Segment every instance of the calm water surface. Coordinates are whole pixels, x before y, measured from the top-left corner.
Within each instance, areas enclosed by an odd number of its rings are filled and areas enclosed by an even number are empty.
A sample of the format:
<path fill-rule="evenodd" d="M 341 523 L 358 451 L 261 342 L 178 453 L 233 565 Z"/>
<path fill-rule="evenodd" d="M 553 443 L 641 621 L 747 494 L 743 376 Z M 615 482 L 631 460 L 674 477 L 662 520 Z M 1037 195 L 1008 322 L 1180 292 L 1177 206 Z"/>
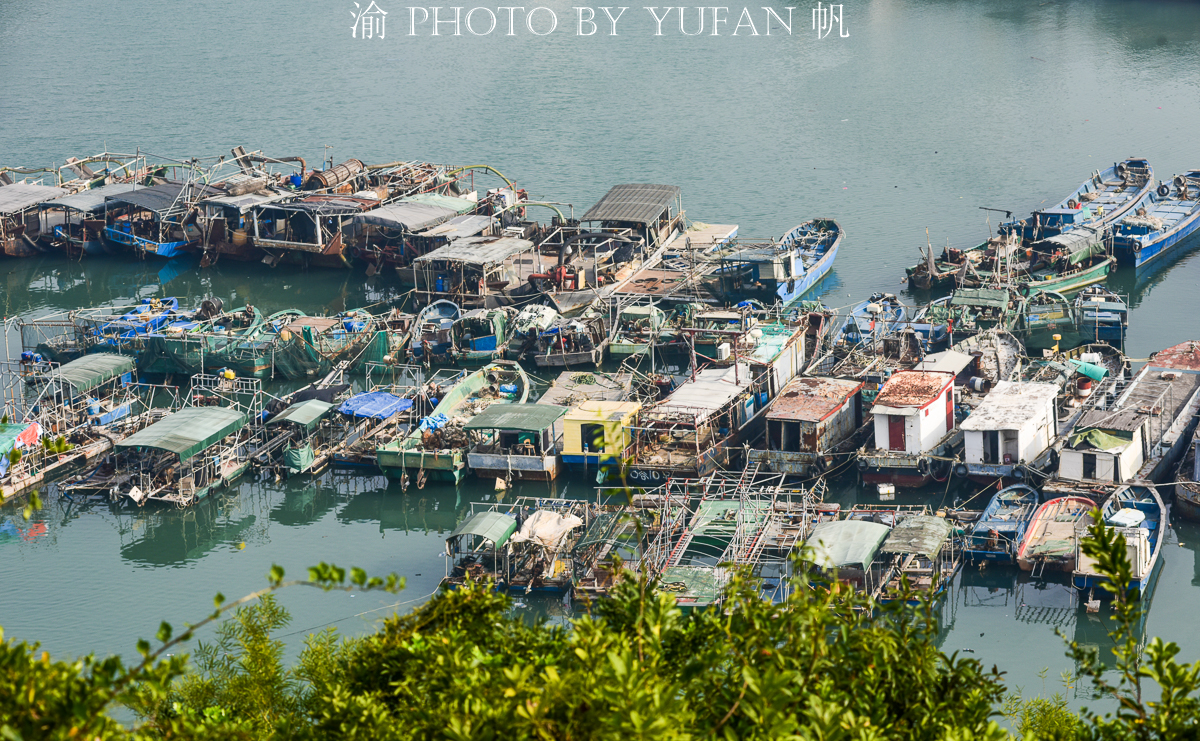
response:
<path fill-rule="evenodd" d="M 1127 155 L 1146 156 L 1161 178 L 1200 164 L 1194 133 L 1200 110 L 1200 8 L 1184 2 L 884 1 L 844 3 L 846 38 L 815 39 L 808 6 L 797 6 L 793 35 L 692 37 L 653 36 L 653 23 L 641 8 L 631 9 L 618 36 L 574 37 L 571 5 L 551 1 L 562 21 L 552 36 L 406 37 L 406 6 L 379 3 L 391 15 L 386 39 L 363 42 L 350 39 L 348 0 L 291 3 L 220 0 L 183 7 L 144 0 L 104 4 L 75 0 L 0 4 L 0 163 L 39 166 L 102 150 L 209 156 L 239 144 L 271 154 L 381 162 L 403 159 L 492 164 L 537 196 L 586 208 L 616 182 L 676 182 L 693 220 L 739 224 L 746 235 L 776 235 L 814 215 L 837 217 L 849 234 L 823 299 L 831 306 L 851 305 L 872 290 L 899 290 L 902 271 L 923 243 L 969 245 L 988 235 L 986 205 L 1026 213 L 1069 192 L 1091 172 Z M 273 562 L 296 574 L 320 559 L 408 576 L 403 602 L 428 596 L 443 573 L 442 540 L 468 502 L 491 494 L 476 482 L 404 494 L 380 477 L 337 474 L 283 485 L 247 479 L 228 495 L 186 511 L 114 508 L 53 500 L 31 530 L 0 529 L 0 622 L 8 636 L 40 641 L 55 654 L 129 651 L 164 618 L 180 622 L 203 615 L 216 591 L 233 596 L 259 587 Z M 399 290 L 386 276 L 232 264 L 200 270 L 193 261 L 42 258 L 2 264 L 0 306 L 8 317 L 163 295 L 224 297 L 227 303 L 331 312 L 387 300 Z M 1071 668 L 1055 629 L 1088 643 L 1105 643 L 1103 618 L 1076 613 L 1062 584 L 1033 582 L 996 570 L 963 576 L 943 611 L 943 645 L 997 665 L 1028 692 L 1058 687 L 1053 678 Z M 1133 301 L 1129 350 L 1134 358 L 1200 334 L 1194 318 L 1200 262 L 1187 254 L 1147 276 L 1119 273 L 1112 282 Z M 1200 528 L 1174 526 L 1145 632 L 1180 642 L 1186 661 L 1200 658 L 1193 617 L 1200 600 Z M 306 629 L 331 623 L 349 634 L 369 630 L 397 599 L 300 591 L 283 598 L 294 613 L 293 649 Z M 873 501 L 849 483 L 837 494 L 842 501 Z M 936 504 L 955 494 L 936 490 L 906 498 Z M 590 490 L 586 480 L 560 482 L 572 495 Z M 553 603 L 536 607 L 553 615 L 567 608 Z"/>

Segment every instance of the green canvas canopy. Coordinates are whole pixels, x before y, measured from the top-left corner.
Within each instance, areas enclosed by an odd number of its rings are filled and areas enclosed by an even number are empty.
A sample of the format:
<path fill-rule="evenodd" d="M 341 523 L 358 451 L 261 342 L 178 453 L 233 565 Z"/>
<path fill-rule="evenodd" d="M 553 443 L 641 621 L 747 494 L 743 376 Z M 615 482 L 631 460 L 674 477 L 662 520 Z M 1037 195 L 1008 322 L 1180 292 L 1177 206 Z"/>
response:
<path fill-rule="evenodd" d="M 814 529 L 806 544 L 810 551 L 809 557 L 816 565 L 827 569 L 848 566 L 856 566 L 865 569 L 872 563 L 881 544 L 891 531 L 885 524 L 857 520 L 821 522 Z"/>
<path fill-rule="evenodd" d="M 1108 374 L 1108 370 L 1104 367 L 1078 360 L 1070 360 L 1069 362 L 1076 368 L 1078 372 L 1097 382 L 1102 381 Z"/>
<path fill-rule="evenodd" d="M 464 430 L 484 430 L 488 429 L 511 430 L 530 432 L 539 432 L 550 427 L 569 411 L 566 407 L 544 404 L 498 404 L 490 406 L 463 426 Z"/>
<path fill-rule="evenodd" d="M 289 422 L 303 427 L 306 432 L 311 432 L 324 417 L 334 408 L 334 404 L 317 399 L 310 399 L 293 404 L 267 422 L 268 426 L 285 422 Z"/>
<path fill-rule="evenodd" d="M 447 539 L 448 541 L 463 535 L 476 535 L 494 543 L 497 548 L 503 545 L 518 528 L 516 519 L 511 516 L 496 512 L 478 512 L 458 525 Z"/>
<path fill-rule="evenodd" d="M 982 306 L 996 308 L 1006 308 L 1009 302 L 1009 295 L 1007 291 L 996 289 L 978 288 L 980 289 L 958 289 L 953 294 L 949 304 L 956 306 L 966 305 L 971 306 Z"/>
<path fill-rule="evenodd" d="M 928 515 L 912 515 L 899 522 L 885 540 L 881 549 L 884 553 L 905 554 L 913 554 L 933 559 L 939 552 L 951 533 L 952 525 L 947 519 Z"/>
<path fill-rule="evenodd" d="M 97 353 L 84 356 L 64 364 L 47 375 L 47 382 L 59 382 L 69 385 L 78 393 L 85 393 L 112 379 L 130 372 L 135 368 L 135 360 L 128 356 L 110 353 Z"/>
<path fill-rule="evenodd" d="M 194 407 L 180 410 L 118 442 L 116 448 L 151 448 L 177 453 L 182 461 L 187 461 L 195 455 L 243 427 L 247 422 L 246 415 L 231 408 L 223 407 Z"/>
<path fill-rule="evenodd" d="M 1070 448 L 1075 448 L 1086 442 L 1096 449 L 1105 450 L 1111 450 L 1128 444 L 1132 439 L 1132 432 L 1128 437 L 1124 437 L 1120 434 L 1098 429 L 1090 429 L 1072 435 L 1069 442 Z"/>

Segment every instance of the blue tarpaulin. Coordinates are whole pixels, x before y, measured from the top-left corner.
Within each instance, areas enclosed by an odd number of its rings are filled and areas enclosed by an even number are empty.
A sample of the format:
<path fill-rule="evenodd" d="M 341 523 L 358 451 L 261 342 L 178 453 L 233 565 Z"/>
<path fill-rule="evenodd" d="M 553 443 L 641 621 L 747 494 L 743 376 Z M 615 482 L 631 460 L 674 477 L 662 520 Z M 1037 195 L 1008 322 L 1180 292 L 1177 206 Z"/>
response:
<path fill-rule="evenodd" d="M 345 401 L 337 410 L 341 413 L 358 417 L 365 417 L 379 419 L 385 419 L 397 413 L 411 409 L 414 402 L 410 399 L 402 398 L 386 392 L 369 392 L 356 395 Z"/>
<path fill-rule="evenodd" d="M 441 413 L 437 413 L 429 417 L 422 419 L 419 426 L 422 431 L 434 431 L 446 425 L 449 421 L 445 414 Z"/>

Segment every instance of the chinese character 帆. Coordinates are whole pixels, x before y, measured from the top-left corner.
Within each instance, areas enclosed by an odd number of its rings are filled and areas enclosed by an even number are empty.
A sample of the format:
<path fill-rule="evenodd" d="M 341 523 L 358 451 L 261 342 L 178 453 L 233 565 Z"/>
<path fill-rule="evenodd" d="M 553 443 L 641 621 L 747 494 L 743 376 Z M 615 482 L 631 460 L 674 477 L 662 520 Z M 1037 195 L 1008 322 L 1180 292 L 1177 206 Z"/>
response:
<path fill-rule="evenodd" d="M 370 39 L 376 36 L 383 40 L 385 33 L 385 23 L 387 12 L 379 8 L 376 3 L 372 0 L 366 10 L 362 10 L 360 4 L 355 1 L 356 11 L 350 11 L 355 18 L 352 28 L 352 38 L 359 38 L 366 39 Z"/>
<path fill-rule="evenodd" d="M 839 36 L 844 38 L 849 36 L 843 25 L 843 6 L 839 4 L 832 4 L 825 6 L 819 1 L 818 6 L 813 9 L 813 29 L 818 31 L 818 38 L 824 38 L 833 30 L 835 23 L 839 31 Z"/>

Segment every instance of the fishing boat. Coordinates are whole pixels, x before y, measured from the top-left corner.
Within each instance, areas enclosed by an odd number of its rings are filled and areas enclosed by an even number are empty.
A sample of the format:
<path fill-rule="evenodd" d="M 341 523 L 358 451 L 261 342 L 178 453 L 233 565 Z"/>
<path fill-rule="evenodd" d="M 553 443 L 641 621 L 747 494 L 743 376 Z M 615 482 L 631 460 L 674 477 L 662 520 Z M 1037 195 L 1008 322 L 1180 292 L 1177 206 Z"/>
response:
<path fill-rule="evenodd" d="M 821 475 L 842 462 L 836 456 L 850 452 L 861 442 L 860 435 L 867 431 L 863 428 L 862 381 L 805 376 L 792 379 L 771 402 L 766 414 L 766 436 L 747 453 L 747 460 L 773 472 L 799 476 Z"/>
<path fill-rule="evenodd" d="M 569 412 L 565 407 L 548 404 L 492 405 L 462 426 L 476 442 L 467 453 L 467 464 L 477 477 L 503 480 L 507 484 L 514 480 L 552 481 L 562 472 L 563 426 L 560 419 Z"/>
<path fill-rule="evenodd" d="M 1011 564 L 1038 507 L 1039 497 L 1037 490 L 1026 484 L 1015 484 L 999 491 L 992 498 L 977 520 L 970 527 L 964 551 L 965 558 L 970 561 L 993 561 Z"/>
<path fill-rule="evenodd" d="M 59 197 L 68 195 L 69 191 L 63 188 L 27 183 L 16 183 L 0 187 L 0 250 L 6 257 L 29 257 L 43 252 L 38 243 L 40 223 L 37 212 L 39 204 Z"/>
<path fill-rule="evenodd" d="M 534 360 L 538 367 L 555 367 L 566 368 L 590 365 L 599 367 L 611 342 L 603 318 L 595 313 L 589 312 L 577 318 L 560 318 L 549 328 L 539 333 L 534 350 Z"/>
<path fill-rule="evenodd" d="M 953 295 L 938 298 L 917 310 L 906 326 L 914 331 L 927 352 L 933 348 L 947 342 L 949 338 L 948 304 L 953 299 Z"/>
<path fill-rule="evenodd" d="M 119 317 L 99 323 L 92 331 L 94 342 L 89 348 L 89 352 L 99 351 L 112 352 L 136 352 L 140 350 L 140 342 L 146 335 L 162 329 L 175 319 L 179 306 L 178 299 L 173 297 L 162 298 L 147 298 Z"/>
<path fill-rule="evenodd" d="M 1200 467 L 1197 463 L 1200 459 L 1197 453 L 1197 446 L 1200 446 L 1200 428 L 1193 435 L 1191 442 L 1181 460 L 1176 473 L 1174 492 L 1175 497 L 1174 506 L 1174 511 L 1183 518 L 1192 521 L 1200 521 Z"/>
<path fill-rule="evenodd" d="M 221 353 L 221 362 L 239 376 L 258 379 L 265 379 L 273 377 L 275 373 L 275 359 L 277 346 L 281 339 L 290 339 L 290 331 L 286 337 L 282 337 L 286 327 L 299 318 L 307 315 L 298 309 L 288 309 L 271 314 L 254 330 L 246 333 Z"/>
<path fill-rule="evenodd" d="M 364 350 L 375 336 L 376 318 L 364 309 L 353 309 L 328 317 L 307 315 L 296 317 L 277 331 L 271 352 L 271 361 L 274 375 L 288 379 L 304 379 L 326 373 L 337 363 L 343 360 L 353 360 Z"/>
<path fill-rule="evenodd" d="M 1048 291 L 1041 291 L 1024 299 L 1019 306 L 1019 315 L 1010 330 L 1022 341 L 1028 353 L 1039 356 L 1043 350 L 1058 352 L 1069 350 L 1084 344 L 1087 340 L 1081 328 L 1079 310 L 1073 302 L 1064 295 Z"/>
<path fill-rule="evenodd" d="M 508 333 L 513 311 L 507 308 L 484 309 L 478 307 L 463 314 L 451 326 L 452 356 L 456 364 L 462 367 L 476 367 L 497 359 L 503 359 L 510 338 Z"/>
<path fill-rule="evenodd" d="M 1114 491 L 1101 507 L 1101 516 L 1104 522 L 1124 537 L 1131 569 L 1130 594 L 1140 599 L 1144 596 L 1155 578 L 1161 561 L 1160 556 L 1167 529 L 1167 510 L 1156 488 L 1150 484 L 1133 482 Z M 1077 590 L 1092 589 L 1108 579 L 1097 571 L 1095 560 L 1082 552 L 1082 539 L 1087 533 L 1083 529 L 1076 539 L 1076 564 L 1072 574 L 1072 584 Z"/>
<path fill-rule="evenodd" d="M 525 404 L 529 394 L 529 380 L 520 365 L 512 361 L 496 361 L 467 376 L 447 392 L 439 401 L 431 414 L 406 436 L 387 443 L 376 449 L 378 465 L 387 476 L 406 482 L 410 471 L 415 475 L 419 487 L 429 476 L 440 481 L 460 482 L 467 471 L 466 455 L 470 442 L 463 426 L 492 404 Z"/>
<path fill-rule="evenodd" d="M 140 507 L 150 500 L 181 506 L 192 505 L 232 482 L 248 468 L 250 461 L 247 448 L 249 419 L 246 414 L 232 407 L 218 406 L 196 406 L 179 410 L 117 442 L 115 454 L 83 474 L 64 482 L 63 491 L 105 493 L 114 500 L 128 499 Z"/>
<path fill-rule="evenodd" d="M 530 304 L 521 309 L 512 323 L 510 333 L 510 338 L 505 350 L 505 358 L 511 360 L 518 360 L 535 351 L 539 335 L 555 324 L 559 317 L 559 313 L 550 306 Z"/>
<path fill-rule="evenodd" d="M 854 308 L 840 332 L 837 342 L 852 345 L 872 342 L 898 330 L 908 317 L 908 308 L 892 293 L 875 293 Z"/>
<path fill-rule="evenodd" d="M 1135 265 L 1139 269 L 1147 268 L 1156 260 L 1160 263 L 1184 247 L 1183 243 L 1200 225 L 1200 170 L 1191 170 L 1183 174 L 1174 176 L 1169 183 L 1165 181 L 1140 201 L 1136 209 L 1116 222 L 1113 244 L 1115 254 L 1121 262 Z"/>
<path fill-rule="evenodd" d="M 129 248 L 139 253 L 171 258 L 181 254 L 187 249 L 199 243 L 202 233 L 191 219 L 195 203 L 204 198 L 217 195 L 222 191 L 199 182 L 190 181 L 169 181 L 105 197 L 104 227 L 101 234 L 107 250 L 116 252 Z"/>
<path fill-rule="evenodd" d="M 874 425 L 874 441 L 858 450 L 856 464 L 865 483 L 884 484 L 905 487 L 921 487 L 933 480 L 945 481 L 951 473 L 951 460 L 962 446 L 963 434 L 957 425 L 954 410 L 954 373 L 946 371 L 926 371 L 906 370 L 893 373 L 880 389 L 871 409 Z"/>
<path fill-rule="evenodd" d="M 589 512 L 588 505 L 578 500 L 553 500 L 542 498 L 520 497 L 512 501 L 510 511 L 519 512 L 533 510 L 528 516 L 519 515 L 520 528 L 509 540 L 511 554 L 507 560 L 508 571 L 503 585 L 508 591 L 524 594 L 565 594 L 571 590 L 575 575 L 575 562 L 571 555 L 583 531 Z"/>
<path fill-rule="evenodd" d="M 836 581 L 865 596 L 874 598 L 879 596 L 890 574 L 892 559 L 880 557 L 880 548 L 892 530 L 887 524 L 857 519 L 822 521 L 816 525 L 805 543 L 805 554 L 817 568 L 820 575 L 829 583 Z"/>
<path fill-rule="evenodd" d="M 1054 207 L 1037 211 L 1025 219 L 1012 220 L 1012 211 L 1005 212 L 1010 220 L 1001 224 L 996 235 L 983 243 L 965 250 L 947 247 L 939 258 L 935 258 L 931 244 L 921 263 L 907 269 L 907 278 L 912 285 L 923 290 L 946 286 L 978 287 L 992 282 L 997 272 L 1008 281 L 1038 283 L 1040 289 L 1068 292 L 1088 283 L 1102 281 L 1113 263 L 1107 260 L 1099 260 L 1085 278 L 1076 271 L 1078 263 L 1061 265 L 1066 271 L 1060 280 L 1053 270 L 1035 276 L 1028 273 L 1031 267 L 1036 271 L 1044 261 L 1023 259 L 1032 257 L 1031 244 L 1067 233 L 1079 226 L 1088 225 L 1102 233 L 1133 209 L 1153 186 L 1153 171 L 1146 159 L 1130 157 L 1103 171 L 1098 171 Z"/>
<path fill-rule="evenodd" d="M 494 308 L 511 304 L 514 300 L 505 293 L 512 286 L 524 286 L 517 260 L 532 260 L 535 244 L 527 239 L 509 236 L 476 236 L 463 238 L 415 258 L 410 268 L 401 268 L 402 279 L 411 280 L 415 285 L 414 297 L 418 303 L 449 300 L 465 308 Z"/>
<path fill-rule="evenodd" d="M 958 288 L 949 296 L 932 302 L 919 311 L 910 327 L 915 331 L 928 337 L 931 345 L 937 337 L 953 344 L 991 329 L 1009 329 L 1015 324 L 1019 315 L 1019 298 L 1013 296 L 1008 289 L 1000 287 L 984 287 L 980 288 Z"/>
<path fill-rule="evenodd" d="M 901 519 L 890 531 L 880 547 L 880 553 L 884 559 L 893 559 L 890 575 L 886 578 L 879 596 L 880 602 L 885 603 L 897 601 L 905 597 L 905 581 L 911 593 L 907 600 L 910 605 L 920 604 L 922 596 L 934 601 L 945 593 L 963 563 L 962 545 L 954 535 L 955 525 L 948 518 L 919 514 L 911 514 Z"/>
<path fill-rule="evenodd" d="M 831 269 L 842 239 L 842 228 L 833 219 L 814 219 L 798 225 L 778 240 L 766 241 L 736 240 L 705 260 L 719 260 L 719 266 L 701 279 L 713 285 L 716 292 L 729 303 L 752 299 L 768 305 L 779 304 L 787 307 L 799 300 L 823 279 Z"/>
<path fill-rule="evenodd" d="M 446 539 L 446 575 L 442 582 L 443 587 L 451 589 L 461 586 L 468 581 L 480 583 L 490 581 L 500 588 L 507 573 L 511 551 L 506 547 L 510 538 L 520 528 L 517 519 L 509 514 L 486 510 L 473 513 L 457 525 Z"/>
<path fill-rule="evenodd" d="M 633 356 L 648 354 L 657 341 L 664 336 L 668 323 L 668 314 L 653 303 L 628 305 L 620 309 L 609 348 L 609 353 L 614 360 L 620 361 Z"/>
<path fill-rule="evenodd" d="M 1119 350 L 1124 350 L 1128 321 L 1129 308 L 1126 300 L 1106 287 L 1097 285 L 1086 288 L 1077 295 L 1074 300 L 1080 333 L 1086 343 L 1106 343 Z"/>
<path fill-rule="evenodd" d="M 133 183 L 112 183 L 76 193 L 44 201 L 38 204 L 42 226 L 40 232 L 41 242 L 50 248 L 60 250 L 72 256 L 106 254 L 101 234 L 104 226 L 104 215 L 107 196 L 125 194 L 139 187 Z"/>
<path fill-rule="evenodd" d="M 203 371 L 227 367 L 227 353 L 244 339 L 256 333 L 264 321 L 261 311 L 250 305 L 234 311 L 224 312 L 220 298 L 207 298 L 194 313 L 181 315 L 159 331 L 148 334 L 138 361 L 140 370 L 145 373 L 194 375 Z"/>
<path fill-rule="evenodd" d="M 1096 506 L 1093 500 L 1080 496 L 1067 496 L 1052 499 L 1041 505 L 1034 513 L 1018 548 L 1016 559 L 1021 570 L 1040 574 L 1046 570 L 1071 572 L 1075 569 L 1078 532 L 1091 523 L 1091 512 Z"/>
<path fill-rule="evenodd" d="M 461 310 L 457 304 L 446 300 L 438 300 L 420 310 L 412 324 L 409 346 L 409 355 L 414 362 L 427 364 L 448 361 L 452 356 L 453 347 L 452 328 L 461 315 Z"/>

